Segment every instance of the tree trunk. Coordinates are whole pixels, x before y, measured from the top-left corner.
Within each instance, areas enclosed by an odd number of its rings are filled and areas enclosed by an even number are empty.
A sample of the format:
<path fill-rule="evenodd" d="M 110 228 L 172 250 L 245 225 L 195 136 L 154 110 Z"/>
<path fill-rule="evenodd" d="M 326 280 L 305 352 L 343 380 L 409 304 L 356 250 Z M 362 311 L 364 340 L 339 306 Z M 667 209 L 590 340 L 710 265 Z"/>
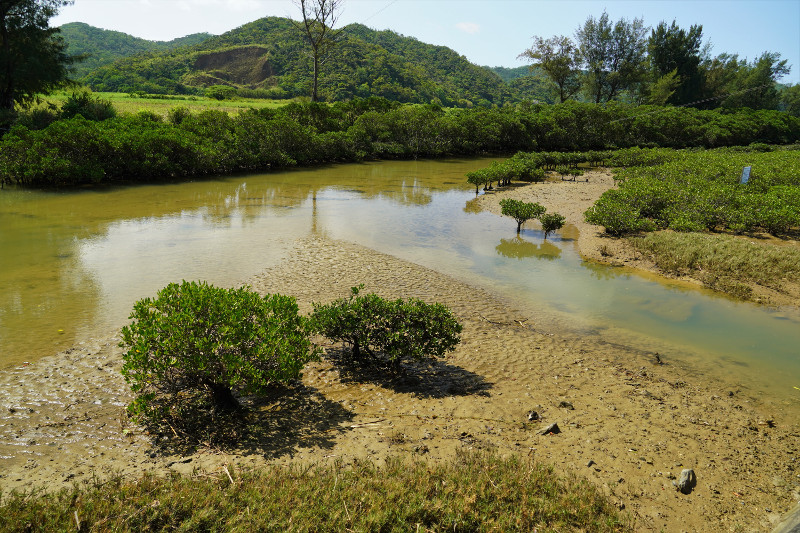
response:
<path fill-rule="evenodd" d="M 234 395 L 229 387 L 213 382 L 207 382 L 206 384 L 210 391 L 211 392 L 215 407 L 224 411 L 234 411 L 241 407 L 241 405 Z"/>
<path fill-rule="evenodd" d="M 314 64 L 313 81 L 312 98 L 312 102 L 318 102 L 318 84 L 319 62 L 319 55 L 317 51 L 314 51 Z"/>

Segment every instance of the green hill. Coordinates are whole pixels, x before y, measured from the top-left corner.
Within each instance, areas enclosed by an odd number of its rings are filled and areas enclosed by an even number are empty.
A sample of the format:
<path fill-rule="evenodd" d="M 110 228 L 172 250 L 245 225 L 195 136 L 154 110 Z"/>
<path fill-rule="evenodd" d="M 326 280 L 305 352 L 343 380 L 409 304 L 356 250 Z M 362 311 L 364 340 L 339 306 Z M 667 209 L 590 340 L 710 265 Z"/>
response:
<path fill-rule="evenodd" d="M 224 85 L 236 88 L 243 94 L 277 98 L 287 98 L 310 95 L 311 60 L 301 33 L 288 18 L 269 17 L 257 20 L 221 35 L 208 38 L 192 46 L 166 50 L 152 50 L 123 58 L 94 70 L 82 79 L 96 91 L 164 93 L 199 93 L 209 86 Z M 426 44 L 390 31 L 375 31 L 357 23 L 343 28 L 339 36 L 339 43 L 324 65 L 320 81 L 321 98 L 331 101 L 360 97 L 379 96 L 402 102 L 425 103 L 440 103 L 447 106 L 500 105 L 523 97 L 489 69 L 475 65 L 449 48 Z"/>
<path fill-rule="evenodd" d="M 168 41 L 151 41 L 135 37 L 121 32 L 101 29 L 84 23 L 74 22 L 60 26 L 61 34 L 68 45 L 67 53 L 74 55 L 83 55 L 87 57 L 76 66 L 75 76 L 79 78 L 83 77 L 99 67 L 112 63 L 118 59 L 144 52 L 150 52 L 168 50 L 184 46 L 191 46 L 208 39 L 212 35 L 207 33 L 198 33 Z"/>

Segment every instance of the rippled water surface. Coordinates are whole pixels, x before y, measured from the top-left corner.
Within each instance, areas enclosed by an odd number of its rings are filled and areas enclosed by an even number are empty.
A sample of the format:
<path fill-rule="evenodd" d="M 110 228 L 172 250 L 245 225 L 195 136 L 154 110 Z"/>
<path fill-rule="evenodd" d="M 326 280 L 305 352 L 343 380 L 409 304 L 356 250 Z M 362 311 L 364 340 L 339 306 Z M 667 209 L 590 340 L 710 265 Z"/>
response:
<path fill-rule="evenodd" d="M 751 382 L 754 388 L 793 391 L 800 383 L 800 316 L 739 303 L 696 289 L 581 260 L 576 247 L 577 231 L 571 226 L 544 242 L 542 232 L 527 228 L 517 237 L 513 220 L 476 210 L 474 189 L 465 184 L 464 173 L 486 165 L 488 161 L 464 160 L 366 163 L 187 183 L 62 193 L 0 190 L 0 367 L 52 354 L 94 335 L 103 335 L 125 323 L 133 302 L 173 281 L 201 279 L 223 286 L 234 285 L 282 260 L 297 238 L 314 234 L 347 240 L 406 259 L 499 293 L 532 314 L 543 310 L 559 318 L 565 328 L 627 343 L 647 353 L 656 350 L 703 368 L 713 368 Z"/>

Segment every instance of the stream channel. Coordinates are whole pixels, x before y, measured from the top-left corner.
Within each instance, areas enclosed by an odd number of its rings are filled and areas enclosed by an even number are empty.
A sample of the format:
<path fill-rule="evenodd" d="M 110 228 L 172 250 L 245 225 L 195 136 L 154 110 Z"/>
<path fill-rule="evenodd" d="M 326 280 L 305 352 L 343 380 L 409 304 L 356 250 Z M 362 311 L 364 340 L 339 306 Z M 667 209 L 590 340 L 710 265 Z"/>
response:
<path fill-rule="evenodd" d="M 584 261 L 577 252 L 577 229 L 569 226 L 544 241 L 543 234 L 530 223 L 517 238 L 514 220 L 468 208 L 475 190 L 465 182 L 465 173 L 488 165 L 489 158 L 432 161 L 372 162 L 189 182 L 62 192 L 47 192 L 7 189 L 0 192 L 0 368 L 35 360 L 96 337 L 106 336 L 126 323 L 133 303 L 174 281 L 202 279 L 219 286 L 234 286 L 280 262 L 290 251 L 296 239 L 316 234 L 352 242 L 428 267 L 498 295 L 530 316 L 550 316 L 549 329 L 562 328 L 630 346 L 644 354 L 657 352 L 705 372 L 715 372 L 743 384 L 754 394 L 770 392 L 795 405 L 800 397 L 800 313 L 737 302 L 710 292 L 628 270 Z"/>

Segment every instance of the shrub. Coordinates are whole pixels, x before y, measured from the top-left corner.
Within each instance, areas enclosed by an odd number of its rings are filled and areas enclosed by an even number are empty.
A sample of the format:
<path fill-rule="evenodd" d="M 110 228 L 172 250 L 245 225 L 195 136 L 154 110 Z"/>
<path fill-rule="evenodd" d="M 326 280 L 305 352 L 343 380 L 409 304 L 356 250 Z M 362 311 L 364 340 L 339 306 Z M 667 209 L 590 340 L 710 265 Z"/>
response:
<path fill-rule="evenodd" d="M 73 92 L 66 100 L 62 106 L 61 111 L 61 118 L 68 119 L 80 115 L 88 120 L 97 121 L 103 121 L 114 117 L 118 114 L 112 103 L 108 100 L 94 96 L 88 91 Z"/>
<path fill-rule="evenodd" d="M 562 228 L 565 222 L 565 217 L 556 213 L 547 213 L 540 215 L 539 219 L 545 234 L 544 236 L 545 240 L 549 234 Z"/>
<path fill-rule="evenodd" d="M 205 89 L 204 94 L 206 97 L 211 98 L 218 100 L 229 100 L 234 98 L 237 96 L 238 92 L 236 88 L 231 86 L 223 85 L 215 85 L 209 87 Z"/>
<path fill-rule="evenodd" d="M 605 192 L 596 203 L 585 212 L 585 221 L 591 224 L 603 226 L 608 234 L 618 236 L 628 233 L 634 233 L 640 231 L 652 231 L 656 226 L 651 220 L 641 217 L 640 212 L 629 204 L 619 190 L 611 190 Z"/>
<path fill-rule="evenodd" d="M 546 208 L 537 203 L 528 203 L 517 200 L 507 198 L 500 201 L 501 211 L 502 215 L 510 216 L 516 220 L 517 224 L 517 233 L 521 232 L 521 226 L 526 220 L 538 218 L 545 213 Z"/>
<path fill-rule="evenodd" d="M 202 283 L 184 281 L 180 284 L 172 283 L 160 291 L 156 299 L 146 298 L 136 302 L 130 317 L 134 322 L 122 329 L 122 346 L 126 348 L 122 373 L 137 396 L 128 409 L 137 421 L 155 423 L 168 418 L 178 418 L 186 405 L 209 405 L 216 410 L 228 411 L 240 406 L 235 394 L 259 394 L 268 392 L 271 387 L 297 378 L 304 364 L 318 353 L 309 340 L 308 320 L 298 315 L 298 307 L 293 297 L 277 295 L 260 296 L 247 288 L 225 289 Z"/>
<path fill-rule="evenodd" d="M 43 129 L 54 122 L 59 119 L 59 111 L 53 107 L 41 108 L 32 109 L 24 112 L 20 112 L 16 121 L 17 125 L 26 127 L 31 130 L 38 130 Z"/>
<path fill-rule="evenodd" d="M 353 359 L 361 360 L 364 352 L 375 362 L 379 352 L 396 367 L 403 359 L 420 360 L 432 357 L 439 357 L 452 350 L 460 341 L 461 326 L 448 308 L 440 303 L 428 304 L 418 299 L 396 300 L 387 300 L 374 294 L 360 294 L 361 285 L 352 288 L 350 296 L 323 305 L 315 303 L 312 318 L 314 329 L 333 341 L 345 342 L 351 346 Z"/>

